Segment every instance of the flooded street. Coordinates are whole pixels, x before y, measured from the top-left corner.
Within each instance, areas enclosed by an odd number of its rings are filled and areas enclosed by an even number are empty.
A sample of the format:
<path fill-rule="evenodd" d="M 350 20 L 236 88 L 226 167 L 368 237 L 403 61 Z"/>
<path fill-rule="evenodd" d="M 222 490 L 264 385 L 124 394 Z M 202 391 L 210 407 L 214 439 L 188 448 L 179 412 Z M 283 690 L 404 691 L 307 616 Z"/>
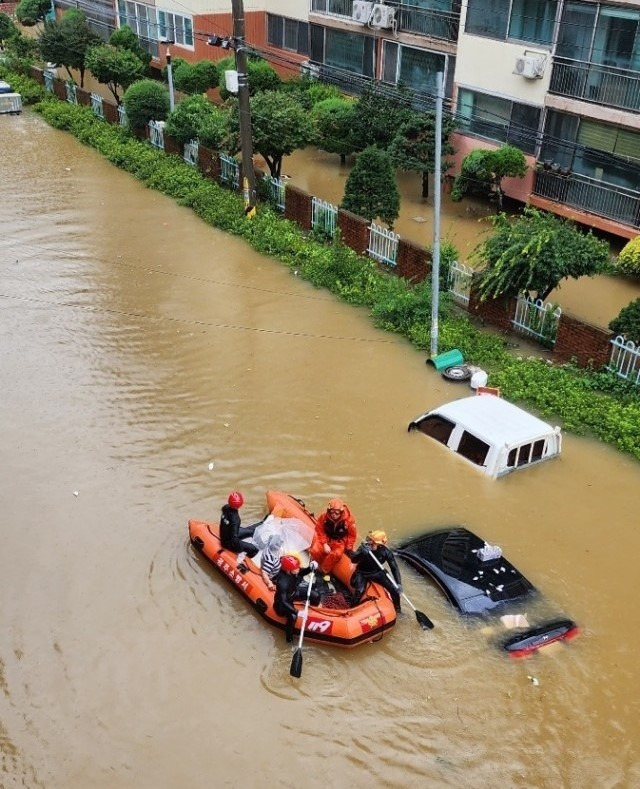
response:
<path fill-rule="evenodd" d="M 0 787 L 167 789 L 275 785 L 299 789 L 395 787 L 632 787 L 640 785 L 640 698 L 636 660 L 640 649 L 637 502 L 640 464 L 588 439 L 566 435 L 561 458 L 494 482 L 423 436 L 406 432 L 407 422 L 430 407 L 469 393 L 465 385 L 445 382 L 406 341 L 374 329 L 366 314 L 299 280 L 287 268 L 202 223 L 193 214 L 114 168 L 95 153 L 27 111 L 21 117 L 0 117 L 0 384 L 0 537 Z M 356 516 L 361 537 L 371 528 L 386 528 L 393 543 L 427 529 L 462 523 L 496 545 L 538 587 L 554 609 L 578 621 L 581 637 L 523 661 L 511 660 L 492 644 L 496 634 L 461 620 L 437 590 L 402 564 L 405 592 L 436 624 L 434 631 L 421 631 L 409 608 L 381 642 L 347 651 L 305 644 L 303 677 L 290 678 L 291 649 L 188 544 L 188 518 L 216 519 L 229 489 L 243 491 L 245 524 L 263 515 L 267 488 L 290 491 L 317 513 L 334 494 L 345 499 Z"/>

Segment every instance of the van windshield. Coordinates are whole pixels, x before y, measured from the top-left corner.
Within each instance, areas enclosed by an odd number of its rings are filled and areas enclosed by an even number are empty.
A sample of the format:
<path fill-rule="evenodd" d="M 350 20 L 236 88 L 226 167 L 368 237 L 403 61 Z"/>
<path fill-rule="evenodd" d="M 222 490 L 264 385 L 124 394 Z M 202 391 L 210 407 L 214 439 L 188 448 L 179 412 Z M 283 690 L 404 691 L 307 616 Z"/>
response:
<path fill-rule="evenodd" d="M 446 445 L 454 428 L 454 423 L 438 415 L 431 415 L 417 423 L 417 428 L 426 435 L 427 435 Z"/>

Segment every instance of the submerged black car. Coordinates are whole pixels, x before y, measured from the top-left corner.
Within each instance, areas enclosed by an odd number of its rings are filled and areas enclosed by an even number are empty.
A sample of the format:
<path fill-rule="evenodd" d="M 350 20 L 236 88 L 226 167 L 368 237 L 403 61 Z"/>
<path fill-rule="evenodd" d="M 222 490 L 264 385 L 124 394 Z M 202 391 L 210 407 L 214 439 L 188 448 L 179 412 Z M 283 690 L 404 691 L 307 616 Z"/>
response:
<path fill-rule="evenodd" d="M 506 625 L 510 614 L 515 625 L 511 635 L 501 643 L 502 647 L 513 656 L 524 656 L 555 641 L 570 639 L 579 632 L 575 622 L 566 618 L 552 619 L 531 627 L 521 612 L 524 602 L 528 603 L 540 595 L 525 576 L 503 557 L 500 549 L 490 545 L 464 527 L 456 527 L 437 530 L 412 539 L 400 546 L 395 552 L 422 574 L 431 577 L 441 588 L 452 604 L 464 615 L 505 617 L 502 622 Z"/>

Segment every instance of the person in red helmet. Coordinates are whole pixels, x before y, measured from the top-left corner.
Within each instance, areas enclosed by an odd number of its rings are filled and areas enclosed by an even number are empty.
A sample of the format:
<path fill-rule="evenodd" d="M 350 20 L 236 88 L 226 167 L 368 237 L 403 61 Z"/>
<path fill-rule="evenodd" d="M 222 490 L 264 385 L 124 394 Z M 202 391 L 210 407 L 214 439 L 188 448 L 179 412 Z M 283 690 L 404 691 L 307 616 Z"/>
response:
<path fill-rule="evenodd" d="M 314 537 L 309 551 L 311 556 L 318 564 L 323 573 L 330 574 L 344 553 L 352 553 L 357 537 L 357 533 L 355 520 L 349 509 L 342 500 L 335 498 L 330 501 L 326 511 L 319 516 L 317 520 Z"/>
<path fill-rule="evenodd" d="M 299 559 L 295 556 L 288 554 L 282 557 L 280 561 L 280 570 L 274 580 L 275 588 L 273 608 L 278 615 L 286 618 L 285 632 L 287 642 L 292 642 L 294 628 L 298 614 L 293 601 L 306 599 L 308 585 L 300 583 L 301 579 L 308 574 L 314 572 L 318 566 L 316 562 L 311 560 L 308 567 L 302 569 Z M 320 594 L 312 588 L 310 598 L 311 605 L 320 605 Z"/>
<path fill-rule="evenodd" d="M 220 538 L 222 547 L 230 550 L 238 554 L 237 565 L 240 569 L 245 556 L 254 557 L 259 549 L 255 544 L 248 542 L 246 538 L 252 537 L 256 526 L 241 527 L 241 519 L 238 510 L 242 507 L 244 500 L 242 494 L 238 491 L 233 491 L 229 494 L 227 503 L 222 508 L 220 522 Z"/>

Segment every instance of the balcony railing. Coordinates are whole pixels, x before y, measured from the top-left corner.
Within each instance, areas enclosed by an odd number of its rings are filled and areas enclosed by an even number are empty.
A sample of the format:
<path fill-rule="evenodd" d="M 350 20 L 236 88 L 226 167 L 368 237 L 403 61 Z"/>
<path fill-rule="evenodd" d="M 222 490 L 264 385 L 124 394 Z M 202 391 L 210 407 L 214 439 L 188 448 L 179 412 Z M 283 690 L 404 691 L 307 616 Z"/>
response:
<path fill-rule="evenodd" d="M 459 22 L 459 13 L 449 12 L 423 8 L 399 2 L 386 3 L 397 9 L 396 18 L 399 32 L 408 32 L 441 39 L 456 41 L 458 36 Z M 315 13 L 352 18 L 353 0 L 311 0 L 311 10 Z"/>
<path fill-rule="evenodd" d="M 579 209 L 640 229 L 640 192 L 601 182 L 583 175 L 572 173 L 564 175 L 545 170 L 539 170 L 536 174 L 534 189 L 534 194 Z"/>
<path fill-rule="evenodd" d="M 555 57 L 550 85 L 550 93 L 581 99 L 590 102 L 637 112 L 640 112 L 640 72 L 609 66 L 565 59 Z"/>

